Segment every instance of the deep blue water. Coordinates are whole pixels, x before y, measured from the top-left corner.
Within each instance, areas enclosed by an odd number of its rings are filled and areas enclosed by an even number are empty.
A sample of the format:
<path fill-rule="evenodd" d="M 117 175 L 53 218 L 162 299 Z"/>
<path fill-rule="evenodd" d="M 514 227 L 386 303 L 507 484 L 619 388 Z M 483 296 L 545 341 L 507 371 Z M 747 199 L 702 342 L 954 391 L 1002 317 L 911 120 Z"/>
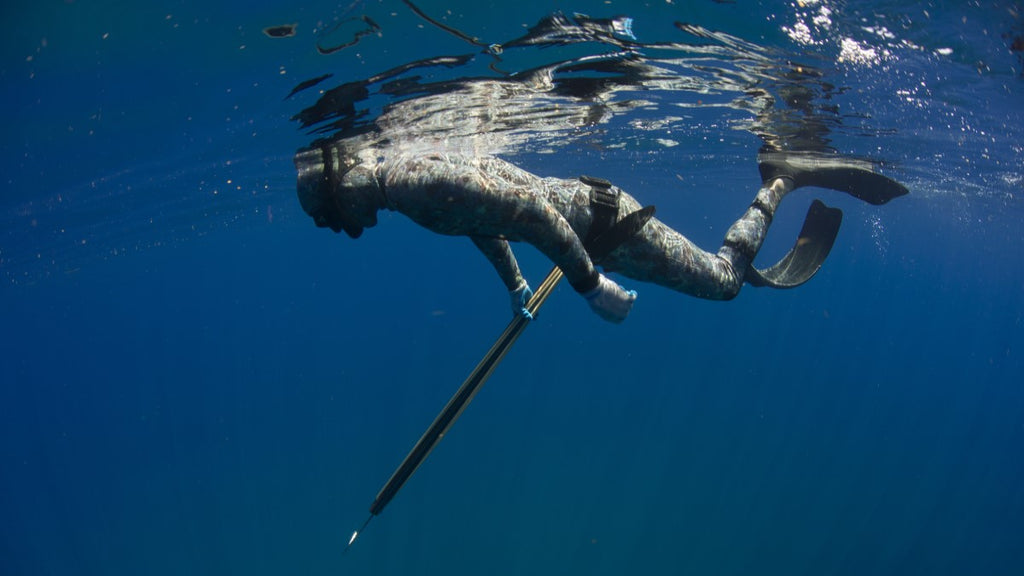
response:
<path fill-rule="evenodd" d="M 420 9 L 487 43 L 508 41 L 557 9 L 605 17 L 628 14 L 640 42 L 689 41 L 672 21 L 689 22 L 766 48 L 777 62 L 795 61 L 822 71 L 818 104 L 832 107 L 828 145 L 844 153 L 873 157 L 912 192 L 880 208 L 822 190 L 800 190 L 784 202 L 760 263 L 784 253 L 811 198 L 820 197 L 846 212 L 837 245 L 817 278 L 793 291 L 746 288 L 733 302 L 707 302 L 620 278 L 641 295 L 626 323 L 603 323 L 563 285 L 438 449 L 346 555 L 340 553 L 381 485 L 508 321 L 507 296 L 487 263 L 466 240 L 433 236 L 394 214 L 356 241 L 315 228 L 296 203 L 292 152 L 312 139 L 288 118 L 314 101 L 316 89 L 283 99 L 300 81 L 331 72 L 330 85 L 369 76 L 417 58 L 480 51 L 422 20 L 400 1 L 335 3 L 48 2 L 3 6 L 0 261 L 0 574 L 757 574 L 1024 574 L 1024 227 L 1023 11 L 1020 2 L 436 2 L 422 0 Z M 758 138 L 735 107 L 681 107 L 670 91 L 654 107 L 625 113 L 594 138 L 520 148 L 505 157 L 543 175 L 598 174 L 658 207 L 659 217 L 711 250 L 756 191 Z M 343 43 L 348 30 L 322 35 L 335 22 L 366 14 L 381 30 L 330 56 L 317 54 L 316 43 Z M 529 247 L 517 247 L 521 265 L 535 287 L 550 265 Z M 541 49 L 506 55 L 508 66 L 529 67 L 555 53 Z M 270 39 L 261 29 L 294 22 L 296 36 Z M 637 126 L 679 116 L 669 135 Z M 482 54 L 471 73 L 487 72 Z"/>

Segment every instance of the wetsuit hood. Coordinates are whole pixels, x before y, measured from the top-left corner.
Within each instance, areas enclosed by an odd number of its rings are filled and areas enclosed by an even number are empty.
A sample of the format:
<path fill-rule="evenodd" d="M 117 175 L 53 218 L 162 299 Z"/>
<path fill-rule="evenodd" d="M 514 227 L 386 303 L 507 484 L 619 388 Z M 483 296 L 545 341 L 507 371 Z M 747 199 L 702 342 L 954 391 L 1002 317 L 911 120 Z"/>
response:
<path fill-rule="evenodd" d="M 362 212 L 367 212 L 362 205 L 366 203 L 359 190 L 343 190 L 342 180 L 358 162 L 355 158 L 341 155 L 327 145 L 302 148 L 295 154 L 294 161 L 297 171 L 297 192 L 300 204 L 305 212 L 312 217 L 317 226 L 329 228 L 337 233 L 343 231 L 353 239 L 360 237 L 366 224 L 372 226 L 376 221 L 373 210 L 368 213 L 371 222 L 362 222 L 358 216 Z"/>

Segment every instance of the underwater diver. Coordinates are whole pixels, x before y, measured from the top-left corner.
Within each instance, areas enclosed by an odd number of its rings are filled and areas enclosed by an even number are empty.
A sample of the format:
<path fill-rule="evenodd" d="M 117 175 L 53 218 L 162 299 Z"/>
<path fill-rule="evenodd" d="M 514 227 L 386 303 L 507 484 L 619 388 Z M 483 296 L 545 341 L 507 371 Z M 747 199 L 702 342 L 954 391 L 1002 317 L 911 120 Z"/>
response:
<path fill-rule="evenodd" d="M 525 306 L 532 293 L 517 264 L 508 242 L 529 242 L 561 269 L 570 284 L 602 319 L 617 323 L 623 321 L 631 310 L 637 292 L 627 290 L 598 271 L 597 266 L 638 281 L 649 282 L 701 298 L 727 301 L 737 295 L 744 282 L 757 286 L 790 288 L 810 280 L 827 256 L 838 231 L 842 212 L 814 201 L 795 246 L 781 261 L 765 271 L 751 265 L 763 242 L 777 207 L 786 195 L 797 188 L 812 186 L 842 191 L 876 205 L 907 193 L 907 188 L 873 170 L 871 163 L 834 156 L 794 153 L 761 153 L 758 159 L 762 183 L 750 207 L 727 231 L 722 247 L 715 253 L 705 251 L 654 217 L 630 195 L 600 178 L 583 177 L 572 179 L 540 177 L 496 157 L 438 153 L 402 154 L 386 157 L 359 154 L 336 142 L 300 149 L 295 156 L 298 194 L 302 208 L 320 226 L 357 238 L 376 223 L 378 210 L 396 211 L 435 233 L 469 237 L 494 267 L 509 292 L 514 314 L 528 315 Z M 593 243 L 605 243 L 607 253 L 595 263 L 587 247 Z"/>

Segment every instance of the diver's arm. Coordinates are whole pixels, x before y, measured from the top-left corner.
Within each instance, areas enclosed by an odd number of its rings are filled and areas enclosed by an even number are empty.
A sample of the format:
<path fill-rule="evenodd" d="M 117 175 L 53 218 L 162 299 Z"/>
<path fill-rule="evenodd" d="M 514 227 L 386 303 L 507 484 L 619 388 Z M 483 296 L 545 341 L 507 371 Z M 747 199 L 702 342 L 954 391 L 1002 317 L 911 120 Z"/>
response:
<path fill-rule="evenodd" d="M 604 318 L 621 322 L 635 298 L 613 282 L 603 282 L 575 230 L 547 197 L 547 186 L 542 179 L 499 159 L 428 154 L 391 160 L 383 183 L 392 209 L 404 214 L 422 226 L 441 234 L 470 236 L 492 263 L 510 292 L 516 313 L 524 313 L 523 302 L 528 301 L 529 287 L 523 280 L 507 242 L 498 236 L 531 244 L 560 268 L 566 279 L 576 292 L 586 297 L 591 306 Z M 605 304 L 612 300 L 625 302 L 619 309 L 612 310 Z M 605 294 L 607 298 L 590 298 L 598 294 Z"/>
<path fill-rule="evenodd" d="M 471 236 L 471 240 L 490 262 L 497 272 L 502 281 L 510 292 L 517 289 L 525 282 L 519 268 L 515 257 L 507 241 L 499 238 Z"/>
<path fill-rule="evenodd" d="M 472 241 L 488 259 L 492 264 L 509 291 L 510 301 L 513 314 L 522 316 L 532 320 L 532 316 L 527 309 L 527 305 L 533 294 L 528 284 L 522 276 L 514 255 L 507 241 L 503 239 L 489 237 L 471 236 Z"/>

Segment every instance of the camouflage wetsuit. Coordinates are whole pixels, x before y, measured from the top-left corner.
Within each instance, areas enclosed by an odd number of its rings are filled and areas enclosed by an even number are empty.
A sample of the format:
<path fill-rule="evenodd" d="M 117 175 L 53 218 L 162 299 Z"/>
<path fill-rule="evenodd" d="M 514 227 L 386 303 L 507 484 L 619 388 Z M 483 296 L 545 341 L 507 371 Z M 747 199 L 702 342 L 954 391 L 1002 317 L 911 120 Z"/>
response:
<path fill-rule="evenodd" d="M 346 189 L 375 189 L 380 207 L 400 212 L 424 227 L 440 234 L 469 236 L 495 267 L 509 291 L 522 284 L 522 277 L 507 241 L 523 241 L 534 246 L 561 268 L 568 280 L 579 293 L 594 287 L 598 275 L 579 238 L 585 238 L 593 220 L 589 185 L 577 179 L 541 178 L 498 158 L 442 154 L 397 155 L 356 165 L 341 176 L 337 192 L 343 196 Z M 739 292 L 749 265 L 760 248 L 778 203 L 790 189 L 786 180 L 779 179 L 762 187 L 748 211 L 729 229 L 723 246 L 717 254 L 704 251 L 657 219 L 651 219 L 638 234 L 624 242 L 599 263 L 605 270 L 703 298 L 728 300 Z M 642 207 L 632 197 L 621 191 L 619 219 Z"/>

